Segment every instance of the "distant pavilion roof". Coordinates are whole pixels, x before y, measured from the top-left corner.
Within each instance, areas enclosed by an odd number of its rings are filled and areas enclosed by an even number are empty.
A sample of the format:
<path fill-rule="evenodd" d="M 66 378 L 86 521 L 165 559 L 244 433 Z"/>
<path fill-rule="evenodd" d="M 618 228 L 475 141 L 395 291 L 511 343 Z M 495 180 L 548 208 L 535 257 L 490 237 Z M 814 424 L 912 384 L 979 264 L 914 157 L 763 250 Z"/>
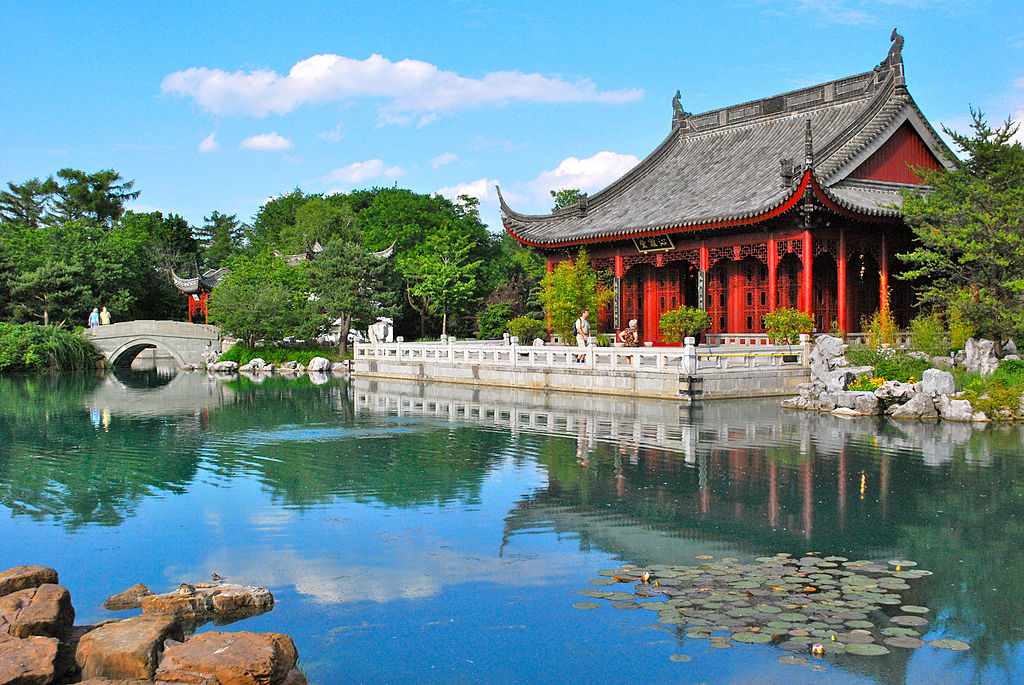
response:
<path fill-rule="evenodd" d="M 199 276 L 190 278 L 184 278 L 177 275 L 172 268 L 171 273 L 174 284 L 182 293 L 186 294 L 209 293 L 231 270 L 225 267 L 214 270 L 208 270 Z"/>
<path fill-rule="evenodd" d="M 761 221 L 789 209 L 808 189 L 835 212 L 876 220 L 899 219 L 900 189 L 909 184 L 862 180 L 850 176 L 904 124 L 909 124 L 940 165 L 952 167 L 952 153 L 929 124 L 906 89 L 901 51 L 904 38 L 893 30 L 891 48 L 885 60 L 873 70 L 818 85 L 696 115 L 684 112 L 675 98 L 672 131 L 654 151 L 621 178 L 591 197 L 582 194 L 578 203 L 543 215 L 524 215 L 511 210 L 498 190 L 503 222 L 507 231 L 524 243 L 541 247 L 562 247 L 655 234 L 737 226 Z"/>

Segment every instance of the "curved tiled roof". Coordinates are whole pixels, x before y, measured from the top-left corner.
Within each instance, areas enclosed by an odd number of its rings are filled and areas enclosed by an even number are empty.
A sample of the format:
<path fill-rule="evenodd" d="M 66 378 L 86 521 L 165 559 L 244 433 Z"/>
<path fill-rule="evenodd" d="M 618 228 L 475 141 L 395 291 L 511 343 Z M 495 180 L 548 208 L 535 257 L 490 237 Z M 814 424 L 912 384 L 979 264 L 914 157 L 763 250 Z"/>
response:
<path fill-rule="evenodd" d="M 949 152 L 905 90 L 900 52 L 892 52 L 875 70 L 784 94 L 710 112 L 676 118 L 670 135 L 646 158 L 610 186 L 573 206 L 559 209 L 548 215 L 522 215 L 509 208 L 498 190 L 505 229 L 526 244 L 555 247 L 654 233 L 679 231 L 759 221 L 794 199 L 801 178 L 809 168 L 820 191 L 844 210 L 869 217 L 898 217 L 899 184 L 866 184 L 843 180 L 902 123 L 908 119 L 940 160 Z M 784 179 L 782 160 L 790 160 L 790 169 Z M 813 143 L 807 138 L 808 121 Z"/>

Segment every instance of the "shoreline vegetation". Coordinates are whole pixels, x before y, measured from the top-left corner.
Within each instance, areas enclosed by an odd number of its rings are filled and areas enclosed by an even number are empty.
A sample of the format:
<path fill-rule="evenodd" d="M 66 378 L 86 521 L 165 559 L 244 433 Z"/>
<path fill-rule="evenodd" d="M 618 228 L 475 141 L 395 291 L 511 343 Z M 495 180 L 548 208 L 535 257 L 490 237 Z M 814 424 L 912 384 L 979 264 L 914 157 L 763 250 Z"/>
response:
<path fill-rule="evenodd" d="M 98 353 L 92 343 L 79 334 L 79 330 L 72 330 L 59 326 L 43 326 L 32 323 L 18 324 L 0 322 L 0 373 L 25 372 L 41 372 L 59 370 L 82 370 L 94 367 L 99 357 Z"/>

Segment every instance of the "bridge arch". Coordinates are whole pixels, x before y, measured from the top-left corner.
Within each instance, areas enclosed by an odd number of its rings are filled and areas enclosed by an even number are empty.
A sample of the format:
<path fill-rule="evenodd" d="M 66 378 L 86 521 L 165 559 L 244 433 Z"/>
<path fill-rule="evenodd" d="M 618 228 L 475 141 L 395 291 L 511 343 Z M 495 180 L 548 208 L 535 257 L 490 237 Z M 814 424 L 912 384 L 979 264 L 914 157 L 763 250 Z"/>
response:
<path fill-rule="evenodd" d="M 179 367 L 185 365 L 185 361 L 179 352 L 164 342 L 148 338 L 139 337 L 123 343 L 112 352 L 108 354 L 108 359 L 111 365 L 122 367 L 131 365 L 134 360 L 143 350 L 155 348 L 165 351 L 171 355 Z"/>

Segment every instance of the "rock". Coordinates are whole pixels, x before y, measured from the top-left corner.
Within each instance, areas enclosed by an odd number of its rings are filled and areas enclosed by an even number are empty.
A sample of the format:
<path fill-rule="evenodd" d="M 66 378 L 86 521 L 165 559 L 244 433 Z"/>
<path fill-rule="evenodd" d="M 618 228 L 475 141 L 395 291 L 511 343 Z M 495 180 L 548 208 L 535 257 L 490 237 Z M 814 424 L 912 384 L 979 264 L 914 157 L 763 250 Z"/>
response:
<path fill-rule="evenodd" d="M 931 396 L 923 393 L 918 392 L 913 394 L 907 403 L 900 405 L 895 405 L 885 412 L 893 418 L 904 419 L 931 419 L 938 418 L 938 414 L 935 408 L 935 404 Z"/>
<path fill-rule="evenodd" d="M 839 407 L 830 412 L 834 415 L 844 417 L 858 417 L 862 415 L 854 409 L 845 407 Z"/>
<path fill-rule="evenodd" d="M 1019 361 L 1021 358 L 1021 356 L 1017 354 L 1007 354 L 1002 357 L 1002 360 L 1011 361 Z"/>
<path fill-rule="evenodd" d="M 47 583 L 58 584 L 58 574 L 56 570 L 50 567 L 35 565 L 28 565 L 14 567 L 0 573 L 0 597 L 27 588 L 35 588 Z"/>
<path fill-rule="evenodd" d="M 239 367 L 238 363 L 233 361 L 223 361 L 221 362 L 217 362 L 212 365 L 208 365 L 208 370 L 217 373 L 233 373 L 237 371 Z"/>
<path fill-rule="evenodd" d="M 23 639 L 16 639 L 0 634 L 0 682 L 4 685 L 49 685 L 55 681 L 57 676 L 55 665 L 59 642 L 56 638 L 34 636 Z"/>
<path fill-rule="evenodd" d="M 914 385 L 897 381 L 887 381 L 874 391 L 875 396 L 880 400 L 887 402 L 901 399 L 908 396 L 914 392 Z"/>
<path fill-rule="evenodd" d="M 308 371 L 313 371 L 320 372 L 329 371 L 331 367 L 331 363 L 328 359 L 318 356 L 311 359 L 307 368 Z"/>
<path fill-rule="evenodd" d="M 112 596 L 103 601 L 103 605 L 106 609 L 115 611 L 140 608 L 143 597 L 155 594 L 142 583 L 137 583 L 121 593 Z"/>
<path fill-rule="evenodd" d="M 950 356 L 935 356 L 930 358 L 930 362 L 936 367 L 945 369 L 954 367 L 954 359 Z"/>
<path fill-rule="evenodd" d="M 955 384 L 953 375 L 949 372 L 938 369 L 927 369 L 923 372 L 921 381 L 923 392 L 935 396 L 946 394 L 953 394 L 955 391 Z"/>
<path fill-rule="evenodd" d="M 813 378 L 820 378 L 829 372 L 829 367 L 828 360 L 817 346 L 810 353 L 808 359 L 812 379 Z"/>
<path fill-rule="evenodd" d="M 799 396 L 805 399 L 817 399 L 820 393 L 826 391 L 825 384 L 816 380 L 808 383 L 802 383 L 797 386 Z"/>
<path fill-rule="evenodd" d="M 993 373 L 998 366 L 998 359 L 995 354 L 994 349 L 995 346 L 994 341 L 984 339 L 976 341 L 970 337 L 965 344 L 965 358 L 964 365 L 967 370 L 979 372 L 985 375 Z"/>
<path fill-rule="evenodd" d="M 214 677 L 223 685 L 277 685 L 285 683 L 288 678 L 293 685 L 301 683 L 291 672 L 295 669 L 298 656 L 292 639 L 284 634 L 241 632 L 234 633 L 209 632 L 196 635 L 183 644 L 172 646 L 166 651 L 156 674 L 156 681 L 183 680 L 191 675 Z"/>
<path fill-rule="evenodd" d="M 250 364 L 252 363 L 248 363 L 238 367 L 238 373 L 251 373 L 256 369 Z"/>
<path fill-rule="evenodd" d="M 254 370 L 257 369 L 261 369 L 267 365 L 267 362 L 263 359 L 258 357 L 250 360 L 248 364 L 252 366 Z"/>
<path fill-rule="evenodd" d="M 907 354 L 908 358 L 919 360 L 930 361 L 931 357 L 927 353 L 920 351 L 912 351 Z"/>
<path fill-rule="evenodd" d="M 14 637 L 25 638 L 32 636 L 52 637 L 62 640 L 66 639 L 74 622 L 75 612 L 71 602 L 70 594 L 66 588 L 58 584 L 46 583 L 36 589 L 34 595 L 28 605 L 22 609 L 10 623 L 9 634 Z"/>
<path fill-rule="evenodd" d="M 836 337 L 825 334 L 821 334 L 815 340 L 815 350 L 820 351 L 825 360 L 831 363 L 835 359 L 842 356 L 845 352 L 846 346 L 841 338 Z"/>
<path fill-rule="evenodd" d="M 867 366 L 859 367 L 841 367 L 828 372 L 818 378 L 825 386 L 829 392 L 837 392 L 846 390 L 848 386 L 859 374 L 872 372 L 873 367 Z"/>
<path fill-rule="evenodd" d="M 819 395 L 817 399 L 818 401 L 818 408 L 822 411 L 833 411 L 837 406 L 837 394 L 823 391 Z"/>
<path fill-rule="evenodd" d="M 82 671 L 82 678 L 96 677 L 152 679 L 160 659 L 165 639 L 183 640 L 183 628 L 174 616 L 143 614 L 102 626 L 81 637 L 76 653 L 76 660 Z"/>
<path fill-rule="evenodd" d="M 880 413 L 880 404 L 879 400 L 872 391 L 841 391 L 836 394 L 836 406 L 854 410 L 861 415 L 875 415 Z"/>
<path fill-rule="evenodd" d="M 967 400 L 953 399 L 948 395 L 944 394 L 939 396 L 938 401 L 938 411 L 942 419 L 950 421 L 968 422 L 973 420 L 974 414 L 972 404 Z"/>
<path fill-rule="evenodd" d="M 799 402 L 800 404 L 801 397 L 794 397 L 785 399 L 781 403 L 781 407 L 786 408 L 792 408 L 796 409 L 801 408 Z"/>
<path fill-rule="evenodd" d="M 1008 355 L 1018 355 L 1018 349 L 1014 341 L 1012 339 L 1005 342 L 1002 346 L 1002 351 L 1004 360 Z"/>
<path fill-rule="evenodd" d="M 215 613 L 226 614 L 249 613 L 261 613 L 273 609 L 274 599 L 269 590 L 260 587 L 231 584 L 218 585 L 206 583 L 198 583 L 194 586 L 184 584 L 179 590 L 168 593 L 147 596 L 142 598 L 141 605 L 144 613 L 163 614 L 181 617 L 193 617 Z"/>
<path fill-rule="evenodd" d="M 289 361 L 280 365 L 280 370 L 294 370 L 298 367 L 298 362 L 294 361 Z"/>
<path fill-rule="evenodd" d="M 343 362 L 336 362 L 331 365 L 330 370 L 333 372 L 342 372 L 347 371 L 347 365 Z"/>

